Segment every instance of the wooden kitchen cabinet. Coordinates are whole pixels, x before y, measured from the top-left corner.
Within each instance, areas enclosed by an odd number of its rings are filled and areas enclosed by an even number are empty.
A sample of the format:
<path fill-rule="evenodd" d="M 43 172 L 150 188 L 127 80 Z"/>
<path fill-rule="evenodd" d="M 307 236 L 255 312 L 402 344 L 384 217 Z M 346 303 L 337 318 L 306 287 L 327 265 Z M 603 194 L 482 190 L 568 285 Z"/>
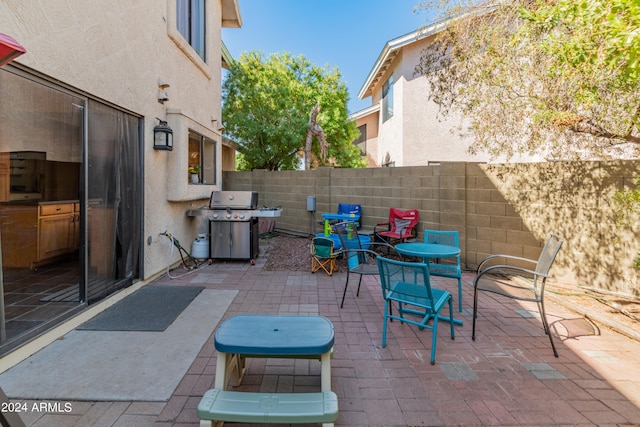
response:
<path fill-rule="evenodd" d="M 2 231 L 2 266 L 5 268 L 29 268 L 37 255 L 37 237 L 38 211 L 37 206 L 7 205 L 0 206 L 0 228 Z"/>
<path fill-rule="evenodd" d="M 5 205 L 0 208 L 0 219 L 3 231 L 2 241 L 3 267 L 18 268 L 34 268 L 49 263 L 57 258 L 76 251 L 79 247 L 80 232 L 79 219 L 79 202 L 64 202 L 33 205 Z"/>
<path fill-rule="evenodd" d="M 74 203 L 68 203 L 66 204 L 44 205 L 39 207 L 40 210 L 38 220 L 38 253 L 37 262 L 50 258 L 68 253 L 72 251 L 72 244 L 74 232 L 73 220 L 74 216 Z"/>

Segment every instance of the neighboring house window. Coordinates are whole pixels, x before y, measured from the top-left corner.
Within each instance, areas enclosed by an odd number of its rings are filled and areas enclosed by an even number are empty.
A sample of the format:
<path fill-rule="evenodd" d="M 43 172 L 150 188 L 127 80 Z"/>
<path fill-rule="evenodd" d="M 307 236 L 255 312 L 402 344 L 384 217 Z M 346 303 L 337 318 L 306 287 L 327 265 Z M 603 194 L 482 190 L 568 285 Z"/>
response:
<path fill-rule="evenodd" d="M 359 130 L 360 134 L 359 138 L 353 141 L 353 144 L 359 147 L 361 152 L 361 156 L 366 156 L 366 143 L 367 139 L 366 132 L 366 124 L 364 124 L 356 128 Z"/>
<path fill-rule="evenodd" d="M 205 56 L 205 44 L 206 26 L 205 28 L 206 15 L 205 0 L 176 0 L 176 13 L 177 29 L 202 59 L 206 61 Z"/>
<path fill-rule="evenodd" d="M 382 99 L 383 119 L 383 123 L 389 119 L 393 116 L 393 74 L 384 84 L 382 90 Z"/>
<path fill-rule="evenodd" d="M 191 131 L 189 133 L 189 162 L 190 176 L 194 169 L 199 179 L 193 180 L 189 177 L 190 183 L 195 184 L 199 183 L 203 184 L 212 185 L 216 183 L 216 141 Z"/>

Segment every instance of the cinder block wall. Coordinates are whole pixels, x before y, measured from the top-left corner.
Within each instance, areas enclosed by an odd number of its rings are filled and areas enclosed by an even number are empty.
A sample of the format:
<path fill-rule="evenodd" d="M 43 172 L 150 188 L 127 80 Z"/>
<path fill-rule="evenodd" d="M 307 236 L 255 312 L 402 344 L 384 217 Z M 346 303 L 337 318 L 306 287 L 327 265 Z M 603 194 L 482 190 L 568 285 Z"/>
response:
<path fill-rule="evenodd" d="M 405 209 L 416 208 L 421 212 L 418 239 L 422 241 L 424 229 L 459 230 L 463 264 L 472 269 L 488 254 L 503 253 L 536 259 L 550 232 L 564 237 L 565 242 L 552 272 L 555 279 L 595 288 L 640 296 L 639 273 L 633 267 L 633 260 L 640 249 L 639 231 L 640 217 L 635 213 L 623 224 L 616 224 L 614 194 L 640 174 L 640 161 L 621 161 L 616 162 L 562 162 L 489 165 L 477 163 L 443 163 L 439 165 L 392 168 L 344 169 L 322 168 L 317 170 L 272 172 L 261 170 L 249 172 L 223 172 L 224 190 L 250 190 L 259 192 L 261 205 L 283 207 L 283 215 L 276 220 L 276 228 L 304 234 L 320 233 L 321 213 L 335 213 L 339 202 L 361 204 L 363 209 L 362 227 L 371 231 L 377 223 L 386 221 L 390 207 Z M 307 196 L 316 196 L 316 216 L 307 211 Z"/>

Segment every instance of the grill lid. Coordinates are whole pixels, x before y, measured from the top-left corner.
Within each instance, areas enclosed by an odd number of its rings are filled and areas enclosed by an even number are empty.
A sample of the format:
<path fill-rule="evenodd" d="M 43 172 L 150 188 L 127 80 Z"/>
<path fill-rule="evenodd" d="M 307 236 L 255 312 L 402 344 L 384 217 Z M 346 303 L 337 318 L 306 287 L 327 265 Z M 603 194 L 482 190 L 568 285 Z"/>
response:
<path fill-rule="evenodd" d="M 209 207 L 211 209 L 256 209 L 258 205 L 258 193 L 250 191 L 214 191 L 211 195 Z"/>

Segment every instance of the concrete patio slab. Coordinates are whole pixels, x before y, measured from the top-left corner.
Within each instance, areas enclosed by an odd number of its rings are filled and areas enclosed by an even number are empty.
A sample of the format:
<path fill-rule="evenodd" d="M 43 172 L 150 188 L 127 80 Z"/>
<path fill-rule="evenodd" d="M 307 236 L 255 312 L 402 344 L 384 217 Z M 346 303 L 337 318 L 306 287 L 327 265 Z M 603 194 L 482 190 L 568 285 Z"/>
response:
<path fill-rule="evenodd" d="M 88 400 L 137 401 L 167 401 L 193 362 L 199 351 L 235 297 L 238 292 L 230 290 L 203 290 L 164 332 L 119 331 L 96 331 L 74 330 L 24 361 L 0 375 L 0 383 L 7 394 L 12 398 L 48 401 Z"/>

